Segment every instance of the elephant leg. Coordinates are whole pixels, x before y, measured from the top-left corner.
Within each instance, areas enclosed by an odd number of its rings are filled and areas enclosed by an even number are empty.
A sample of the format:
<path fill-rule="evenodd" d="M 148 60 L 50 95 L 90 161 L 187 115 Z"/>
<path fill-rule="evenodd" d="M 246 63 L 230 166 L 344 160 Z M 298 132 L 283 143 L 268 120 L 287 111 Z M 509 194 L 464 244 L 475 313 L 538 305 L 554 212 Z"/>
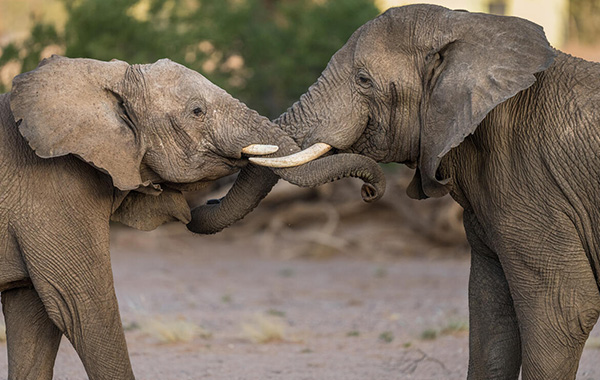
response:
<path fill-rule="evenodd" d="M 509 282 L 520 327 L 522 354 L 522 380 L 575 380 L 581 354 L 589 334 L 597 320 L 600 312 L 600 294 L 590 263 L 574 228 L 566 223 L 557 223 L 551 231 L 537 231 L 529 234 L 530 239 L 522 239 L 522 235 L 516 235 L 506 240 L 517 246 L 510 246 L 506 263 L 503 261 L 506 275 Z"/>
<path fill-rule="evenodd" d="M 518 379 L 521 363 L 521 351 L 519 329 L 511 295 L 501 266 L 497 259 L 473 252 L 472 256 L 469 286 L 469 331 L 469 360 L 468 379 Z"/>
<path fill-rule="evenodd" d="M 472 248 L 471 267 L 469 286 L 469 360 L 468 379 L 518 379 L 521 363 L 521 351 L 519 329 L 513 302 L 504 272 L 496 254 L 484 244 L 475 231 L 482 231 L 473 215 L 465 211 L 464 218 L 467 235 Z"/>
<path fill-rule="evenodd" d="M 62 335 L 60 331 L 49 318 L 43 305 L 35 290 L 31 288 L 19 288 L 2 292 L 2 305 L 6 325 L 8 360 L 8 380 L 51 380 L 53 376 L 53 368 Z"/>
<path fill-rule="evenodd" d="M 52 226 L 44 231 L 44 237 L 25 235 L 21 244 L 24 259 L 33 284 L 51 320 L 70 341 L 81 359 L 90 380 L 111 379 L 134 379 L 129 359 L 114 288 L 108 245 L 108 220 L 103 224 L 72 220 L 70 221 L 55 221 Z"/>

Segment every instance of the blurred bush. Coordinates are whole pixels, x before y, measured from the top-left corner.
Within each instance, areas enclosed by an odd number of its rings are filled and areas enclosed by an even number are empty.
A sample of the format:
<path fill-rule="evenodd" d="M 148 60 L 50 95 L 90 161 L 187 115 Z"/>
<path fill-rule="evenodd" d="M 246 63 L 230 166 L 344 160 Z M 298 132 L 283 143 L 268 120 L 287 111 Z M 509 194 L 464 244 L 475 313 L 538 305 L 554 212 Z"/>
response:
<path fill-rule="evenodd" d="M 593 44 L 598 42 L 600 38 L 600 1 L 596 0 L 570 0 L 569 2 L 570 32 L 570 38 L 574 38 L 583 43 L 589 44 Z"/>
<path fill-rule="evenodd" d="M 57 26 L 36 20 L 28 38 L 21 42 L 14 42 L 2 47 L 0 58 L 0 72 L 6 65 L 12 65 L 11 74 L 32 70 L 43 56 L 56 51 L 70 57 L 84 57 L 106 60 L 116 58 L 132 63 L 148 63 L 167 57 L 204 74 L 211 80 L 264 115 L 273 118 L 285 111 L 317 78 L 335 51 L 341 47 L 355 29 L 379 13 L 372 0 L 219 0 L 63 0 L 68 20 L 59 33 Z M 1 92 L 8 91 L 11 78 L 4 75 L 0 87 Z"/>

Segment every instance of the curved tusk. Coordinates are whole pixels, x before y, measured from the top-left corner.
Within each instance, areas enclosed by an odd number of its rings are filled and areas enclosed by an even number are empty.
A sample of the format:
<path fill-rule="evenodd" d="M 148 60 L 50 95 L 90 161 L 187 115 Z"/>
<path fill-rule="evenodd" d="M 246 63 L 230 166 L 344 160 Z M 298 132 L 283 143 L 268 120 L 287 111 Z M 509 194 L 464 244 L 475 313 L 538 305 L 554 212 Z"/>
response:
<path fill-rule="evenodd" d="M 266 155 L 274 153 L 278 151 L 279 147 L 275 145 L 252 144 L 242 149 L 242 153 L 250 155 Z"/>
<path fill-rule="evenodd" d="M 321 156 L 331 149 L 330 145 L 323 143 L 317 143 L 306 149 L 288 156 L 268 158 L 260 157 L 250 157 L 249 160 L 253 163 L 257 165 L 270 167 L 283 168 L 298 166 L 313 160 Z"/>

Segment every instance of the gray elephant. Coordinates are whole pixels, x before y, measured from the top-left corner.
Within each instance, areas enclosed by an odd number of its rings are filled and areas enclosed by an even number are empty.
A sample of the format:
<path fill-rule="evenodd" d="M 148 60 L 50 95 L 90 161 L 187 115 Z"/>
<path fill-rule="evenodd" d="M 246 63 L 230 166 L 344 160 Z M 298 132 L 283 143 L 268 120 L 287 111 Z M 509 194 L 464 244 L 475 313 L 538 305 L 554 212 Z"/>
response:
<path fill-rule="evenodd" d="M 575 58 L 550 47 L 541 27 L 523 19 L 457 11 L 430 5 L 416 5 L 391 9 L 358 29 L 334 56 L 316 83 L 276 123 L 304 146 L 325 142 L 339 152 L 359 153 L 381 162 L 401 162 L 417 169 L 407 194 L 413 198 L 439 197 L 449 193 L 464 209 L 464 224 L 473 251 L 469 291 L 470 325 L 469 379 L 517 379 L 521 369 L 523 379 L 574 379 L 584 344 L 600 313 L 600 232 L 600 65 Z M 208 214 L 222 216 L 217 205 L 194 210 L 193 217 Z M 270 166 L 269 159 L 255 158 L 254 162 Z M 266 189 L 273 183 L 262 183 Z"/>
<path fill-rule="evenodd" d="M 14 78 L 12 93 L 0 95 L 0 287 L 7 332 L 9 379 L 51 379 L 59 342 L 63 334 L 70 340 L 81 359 L 90 379 L 133 379 L 114 289 L 109 254 L 109 222 L 111 218 L 147 231 L 171 220 L 190 222 L 190 211 L 181 191 L 197 188 L 210 181 L 231 173 L 246 165 L 248 155 L 302 153 L 294 141 L 276 126 L 233 98 L 199 74 L 166 59 L 147 65 L 130 65 L 121 61 L 102 62 L 88 59 L 72 59 L 55 56 L 44 61 L 33 71 Z M 374 199 L 380 196 L 385 184 L 375 161 L 353 154 L 353 163 L 338 174 L 331 157 L 327 169 L 317 160 L 278 174 L 307 187 L 330 180 L 330 176 L 358 175 L 373 183 L 366 185 Z"/>

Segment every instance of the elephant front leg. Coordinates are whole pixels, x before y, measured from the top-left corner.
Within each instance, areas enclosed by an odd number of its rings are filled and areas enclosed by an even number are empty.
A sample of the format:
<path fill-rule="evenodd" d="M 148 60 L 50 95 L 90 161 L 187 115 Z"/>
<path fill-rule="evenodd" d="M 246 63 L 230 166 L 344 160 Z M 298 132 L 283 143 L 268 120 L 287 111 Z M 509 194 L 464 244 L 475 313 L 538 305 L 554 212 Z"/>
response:
<path fill-rule="evenodd" d="M 523 380 L 575 380 L 580 358 L 588 336 L 598 319 L 600 311 L 600 298 L 595 280 L 588 263 L 581 262 L 581 264 L 569 269 L 565 268 L 559 269 L 562 264 L 554 264 L 546 271 L 532 273 L 525 270 L 520 273 L 530 276 L 530 280 L 514 286 L 526 290 L 515 297 L 515 305 L 521 328 L 523 355 L 523 365 L 522 376 Z"/>
<path fill-rule="evenodd" d="M 585 343 L 600 314 L 600 296 L 592 268 L 578 235 L 572 225 L 568 222 L 560 223 L 556 222 L 553 229 L 541 230 L 529 233 L 528 239 L 523 239 L 521 234 L 507 238 L 506 260 L 503 260 L 506 276 L 511 288 L 516 312 L 520 327 L 522 354 L 522 380 L 574 380 Z"/>
<path fill-rule="evenodd" d="M 470 316 L 469 331 L 469 360 L 468 379 L 475 380 L 508 379 L 518 379 L 521 363 L 521 351 L 519 330 L 513 302 L 503 270 L 495 254 L 481 244 L 475 242 L 470 238 L 472 249 L 471 271 L 469 285 L 469 308 Z"/>
<path fill-rule="evenodd" d="M 43 239 L 38 236 L 24 238 L 21 246 L 24 258 L 30 277 L 50 319 L 70 341 L 81 359 L 90 380 L 113 379 L 125 380 L 134 378 L 129 359 L 114 288 L 108 248 L 108 221 L 101 226 L 90 226 L 89 220 L 86 227 L 85 223 L 62 224 L 56 223 L 54 229 L 62 232 L 45 235 Z"/>
<path fill-rule="evenodd" d="M 62 335 L 60 331 L 49 318 L 43 305 L 35 290 L 30 288 L 19 288 L 2 292 L 2 306 L 6 325 L 8 357 L 8 380 L 51 380 L 53 376 L 53 368 Z"/>

